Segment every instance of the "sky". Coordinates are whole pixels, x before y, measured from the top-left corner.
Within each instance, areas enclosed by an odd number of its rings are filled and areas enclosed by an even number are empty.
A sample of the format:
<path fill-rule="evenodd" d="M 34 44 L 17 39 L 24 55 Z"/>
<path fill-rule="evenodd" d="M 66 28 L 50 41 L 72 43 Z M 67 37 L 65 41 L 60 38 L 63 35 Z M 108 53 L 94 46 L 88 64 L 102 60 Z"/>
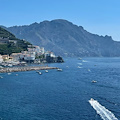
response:
<path fill-rule="evenodd" d="M 28 25 L 37 22 L 39 23 L 45 20 L 49 20 L 50 21 L 56 19 L 64 19 L 69 21 L 79 26 L 83 26 L 85 30 L 92 33 L 105 36 L 106 35 L 112 36 L 113 40 L 118 41 L 120 41 L 120 0 L 0 0 L 0 25 L 2 25 L 8 27 L 18 25 Z"/>

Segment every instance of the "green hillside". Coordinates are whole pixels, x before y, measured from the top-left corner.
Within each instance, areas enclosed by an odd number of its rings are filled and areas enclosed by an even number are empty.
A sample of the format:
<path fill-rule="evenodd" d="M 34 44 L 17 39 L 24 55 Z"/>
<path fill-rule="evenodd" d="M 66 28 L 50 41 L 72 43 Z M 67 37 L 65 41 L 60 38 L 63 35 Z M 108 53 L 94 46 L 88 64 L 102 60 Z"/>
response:
<path fill-rule="evenodd" d="M 9 37 L 9 39 L 15 39 L 13 40 L 17 39 L 13 34 L 4 29 L 0 27 L 0 37 L 7 38 Z"/>
<path fill-rule="evenodd" d="M 0 54 L 5 55 L 5 54 L 9 54 L 9 55 L 13 53 L 18 53 L 24 50 L 27 50 L 28 45 L 30 45 L 30 43 L 26 41 L 18 39 L 11 33 L 4 29 L 0 27 Z M 6 43 L 3 43 L 4 42 Z"/>

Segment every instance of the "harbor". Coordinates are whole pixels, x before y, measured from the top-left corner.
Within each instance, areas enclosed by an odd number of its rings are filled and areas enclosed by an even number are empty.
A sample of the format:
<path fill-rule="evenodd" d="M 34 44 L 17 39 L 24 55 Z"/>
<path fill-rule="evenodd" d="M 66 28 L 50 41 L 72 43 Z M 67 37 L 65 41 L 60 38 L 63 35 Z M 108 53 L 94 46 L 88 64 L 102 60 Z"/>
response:
<path fill-rule="evenodd" d="M 8 67 L 2 68 L 0 69 L 0 73 L 14 72 L 25 71 L 33 71 L 36 70 L 34 71 L 39 70 L 44 70 L 55 69 L 59 69 L 57 67 L 53 67 L 43 66 L 25 66 L 23 67 Z"/>

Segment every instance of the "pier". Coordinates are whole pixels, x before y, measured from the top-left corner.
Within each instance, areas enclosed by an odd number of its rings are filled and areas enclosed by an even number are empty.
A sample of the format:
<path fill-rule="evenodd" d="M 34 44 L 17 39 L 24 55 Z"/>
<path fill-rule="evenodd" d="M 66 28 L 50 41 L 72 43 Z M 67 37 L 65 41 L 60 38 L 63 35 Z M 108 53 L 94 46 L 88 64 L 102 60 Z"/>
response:
<path fill-rule="evenodd" d="M 57 67 L 53 67 L 43 66 L 26 66 L 24 67 L 10 67 L 2 68 L 0 69 L 0 73 L 13 72 L 25 71 L 29 71 L 36 70 L 34 71 L 39 70 L 44 70 L 55 69 L 59 69 Z"/>

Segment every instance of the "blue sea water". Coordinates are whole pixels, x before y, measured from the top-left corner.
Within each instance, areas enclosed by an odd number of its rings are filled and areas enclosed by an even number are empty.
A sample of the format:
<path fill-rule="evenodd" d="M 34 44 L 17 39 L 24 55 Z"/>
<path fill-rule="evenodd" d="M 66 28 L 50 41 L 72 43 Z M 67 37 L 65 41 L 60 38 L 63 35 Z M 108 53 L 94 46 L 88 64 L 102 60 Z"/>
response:
<path fill-rule="evenodd" d="M 10 76 L 6 73 L 1 73 L 0 76 L 4 76 L 0 81 L 0 119 L 3 120 L 102 120 L 102 119 L 88 102 L 92 98 L 100 102 L 99 103 L 114 114 L 118 120 L 120 120 L 120 58 L 83 58 L 83 60 L 79 60 L 76 58 L 65 58 L 65 63 L 60 63 L 48 64 L 48 66 L 53 66 L 57 67 L 62 68 L 63 72 L 59 72 L 56 70 L 51 70 L 47 73 L 43 70 L 41 75 L 40 75 L 34 71 L 21 72 L 13 73 Z M 92 80 L 98 81 L 95 83 L 91 83 Z M 18 74 L 18 76 L 15 75 Z"/>

